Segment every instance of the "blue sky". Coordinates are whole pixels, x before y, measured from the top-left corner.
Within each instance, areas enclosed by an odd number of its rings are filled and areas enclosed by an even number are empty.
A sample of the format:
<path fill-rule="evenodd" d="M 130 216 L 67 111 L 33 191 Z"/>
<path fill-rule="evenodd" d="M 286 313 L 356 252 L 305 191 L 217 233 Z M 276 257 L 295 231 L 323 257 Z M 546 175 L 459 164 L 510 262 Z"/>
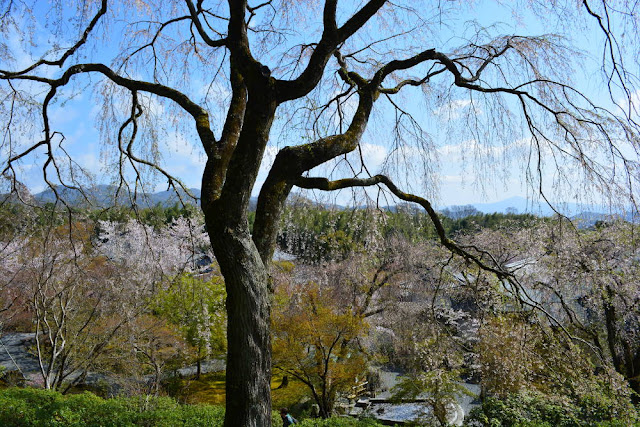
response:
<path fill-rule="evenodd" d="M 438 205 L 455 205 L 496 201 L 515 196 L 529 197 L 533 192 L 522 174 L 523 149 L 528 143 L 527 139 L 517 137 L 518 132 L 514 133 L 514 139 L 505 144 L 481 145 L 469 137 L 457 139 L 441 130 L 460 119 L 472 106 L 467 98 L 453 98 L 443 107 L 435 108 L 422 102 L 417 89 L 406 95 L 408 108 L 418 119 L 434 140 L 433 150 L 429 155 L 432 161 L 427 169 L 419 168 L 405 172 L 405 187 L 435 200 Z M 110 149 L 104 146 L 96 121 L 103 108 L 89 90 L 93 84 L 85 81 L 86 89 L 77 91 L 73 98 L 51 108 L 51 123 L 66 136 L 62 145 L 78 164 L 96 175 L 96 182 L 104 183 L 109 172 L 106 167 Z M 504 8 L 496 9 L 493 2 L 479 1 L 468 15 L 458 16 L 449 29 L 441 25 L 439 51 L 460 44 L 464 22 L 474 18 L 483 27 L 502 20 L 498 32 L 525 35 L 556 31 L 556 21 L 550 20 L 548 27 L 522 10 L 509 11 Z M 205 159 L 202 151 L 188 129 L 179 128 L 161 135 L 162 161 L 168 171 L 182 179 L 188 187 L 199 187 Z M 378 110 L 377 125 L 371 124 L 361 143 L 361 153 L 373 175 L 383 170 L 390 149 L 382 129 L 389 113 L 383 107 Z M 44 188 L 41 169 L 42 153 L 36 153 L 21 163 L 23 182 L 36 192 Z M 578 83 L 596 98 L 607 104 L 606 97 L 590 77 L 598 74 L 596 59 L 587 59 L 584 73 L 576 73 Z M 276 122 L 273 133 L 274 144 L 269 146 L 254 190 L 256 194 L 279 147 L 290 142 L 283 138 L 282 123 Z M 146 97 L 147 110 L 167 121 L 173 112 L 153 98 Z M 17 58 L 17 67 L 28 64 L 33 57 L 19 47 L 20 34 L 15 34 L 8 41 L 22 55 Z M 332 195 L 316 193 L 313 197 L 326 197 L 339 203 L 346 203 L 351 197 L 350 191 Z M 399 153 L 408 158 L 423 156 L 422 148 L 413 146 Z M 108 63 L 113 53 L 107 45 L 103 45 L 99 60 Z M 314 175 L 334 172 L 336 165 L 332 163 L 315 171 Z M 50 38 L 45 27 L 37 31 L 40 42 Z M 487 174 L 486 162 L 503 162 Z M 160 181 L 155 184 L 154 190 L 165 190 L 166 184 Z M 581 47 L 593 42 L 588 35 L 580 41 Z M 373 199 L 379 196 L 375 189 L 366 193 Z M 472 113 L 482 115 L 484 111 L 476 109 Z M 224 95 L 225 89 L 219 87 L 219 94 Z M 216 123 L 217 131 L 223 123 Z M 35 56 L 43 53 L 35 50 Z"/>

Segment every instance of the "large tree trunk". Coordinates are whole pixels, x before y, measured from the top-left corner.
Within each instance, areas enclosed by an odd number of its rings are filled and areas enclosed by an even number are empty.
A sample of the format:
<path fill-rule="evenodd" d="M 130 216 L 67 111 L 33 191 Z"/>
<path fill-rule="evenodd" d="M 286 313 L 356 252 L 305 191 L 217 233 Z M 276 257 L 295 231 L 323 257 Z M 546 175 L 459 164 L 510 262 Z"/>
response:
<path fill-rule="evenodd" d="M 227 402 L 224 427 L 269 427 L 271 423 L 271 395 L 270 390 L 271 368 L 270 313 L 270 292 L 268 270 L 269 258 L 258 250 L 250 232 L 247 217 L 247 211 L 252 190 L 268 138 L 276 107 L 273 95 L 268 86 L 263 86 L 264 90 L 249 91 L 247 106 L 237 145 L 230 160 L 222 191 L 218 193 L 214 180 L 210 179 L 215 173 L 215 159 L 209 159 L 203 178 L 202 206 L 213 250 L 224 278 L 227 292 L 227 337 L 228 343 L 226 381 Z"/>
<path fill-rule="evenodd" d="M 271 399 L 270 390 L 271 368 L 271 348 L 269 327 L 270 317 L 270 299 L 266 269 L 248 233 L 235 230 L 223 230 L 219 228 L 210 232 L 216 255 L 226 282 L 228 327 L 227 333 L 228 345 L 226 377 L 226 395 L 234 399 L 227 399 L 226 406 L 225 426 L 265 427 L 271 425 Z"/>

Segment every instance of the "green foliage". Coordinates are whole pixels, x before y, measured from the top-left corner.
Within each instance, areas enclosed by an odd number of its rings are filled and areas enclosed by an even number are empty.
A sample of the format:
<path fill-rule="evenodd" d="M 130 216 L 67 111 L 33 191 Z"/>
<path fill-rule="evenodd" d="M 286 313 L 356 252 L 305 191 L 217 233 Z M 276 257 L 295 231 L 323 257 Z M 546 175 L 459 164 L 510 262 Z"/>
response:
<path fill-rule="evenodd" d="M 308 202 L 289 206 L 286 211 L 278 240 L 280 246 L 301 259 L 309 261 L 337 260 L 345 258 L 351 252 L 364 250 L 368 236 L 373 230 L 385 237 L 393 235 L 402 236 L 412 242 L 437 239 L 437 234 L 431 220 L 426 213 L 411 206 L 399 205 L 395 212 L 389 211 L 362 209 L 353 210 L 343 209 L 334 210 L 312 205 Z M 201 216 L 200 208 L 190 204 L 183 205 L 176 203 L 171 206 L 158 205 L 142 209 L 129 206 L 116 206 L 98 210 L 74 209 L 88 219 L 123 223 L 135 218 L 146 224 L 157 228 L 170 224 L 178 217 L 196 218 Z M 26 228 L 37 229 L 54 223 L 59 226 L 68 219 L 67 213 L 59 206 L 49 203 L 39 207 L 31 207 L 18 203 L 7 202 L 0 205 L 0 235 L 20 231 Z M 440 219 L 448 235 L 473 232 L 483 228 L 494 229 L 507 226 L 514 227 L 528 227 L 542 220 L 530 214 L 476 214 L 455 219 L 441 214 Z M 256 213 L 250 211 L 248 220 L 252 228 Z"/>
<path fill-rule="evenodd" d="M 135 211 L 131 207 L 121 206 L 115 206 L 102 210 L 98 210 L 90 212 L 89 216 L 92 220 L 97 221 L 107 221 L 121 223 L 125 223 L 134 218 L 135 218 Z"/>
<path fill-rule="evenodd" d="M 399 383 L 392 389 L 394 401 L 415 400 L 422 393 L 426 393 L 427 397 L 426 401 L 431 408 L 436 418 L 442 425 L 446 425 L 447 409 L 447 405 L 455 403 L 459 397 L 469 393 L 465 387 L 460 382 L 459 372 L 455 370 L 448 370 L 440 368 L 432 371 L 426 371 L 414 373 L 403 377 Z"/>
<path fill-rule="evenodd" d="M 155 398 L 144 396 L 128 398 L 104 399 L 87 392 L 82 394 L 65 396 L 57 392 L 46 390 L 10 388 L 0 392 L 0 426 L 40 426 L 44 427 L 63 426 L 114 426 L 222 426 L 224 411 L 222 407 L 202 405 L 181 405 L 169 398 Z"/>
<path fill-rule="evenodd" d="M 309 391 L 308 386 L 294 377 L 288 376 L 288 384 L 282 388 L 283 376 L 277 374 L 272 377 L 271 388 L 272 408 L 280 408 L 284 407 L 291 408 L 309 399 L 311 395 Z M 298 411 L 295 415 L 300 415 Z"/>
<path fill-rule="evenodd" d="M 55 227 L 65 223 L 69 217 L 60 206 L 48 203 L 43 206 L 28 206 L 20 203 L 0 202 L 0 239 L 8 239 L 19 233 L 25 233 L 29 234 L 40 231 L 50 227 Z"/>
<path fill-rule="evenodd" d="M 333 299 L 317 285 L 309 284 L 304 288 L 294 291 L 294 296 L 287 300 L 288 290 L 277 289 L 273 311 L 273 366 L 277 372 L 297 378 L 308 386 L 320 408 L 320 416 L 327 417 L 331 414 L 336 397 L 340 393 L 350 392 L 356 382 L 356 378 L 361 378 L 366 370 L 364 355 L 353 343 L 357 337 L 365 335 L 368 327 L 361 316 L 349 310 L 341 310 Z"/>
<path fill-rule="evenodd" d="M 171 206 L 163 206 L 159 204 L 152 207 L 142 209 L 129 206 L 114 206 L 104 209 L 91 210 L 84 208 L 68 208 L 61 204 L 46 203 L 42 205 L 31 206 L 11 200 L 4 202 L 0 199 L 0 239 L 5 239 L 18 233 L 26 233 L 31 234 L 41 232 L 46 229 L 68 223 L 71 213 L 75 221 L 80 220 L 94 222 L 98 220 L 125 223 L 135 218 L 145 224 L 158 228 L 171 224 L 174 220 L 180 217 L 194 219 L 201 218 L 202 214 L 200 208 L 191 204 L 182 205 L 177 203 Z"/>
<path fill-rule="evenodd" d="M 283 222 L 278 240 L 280 247 L 302 259 L 308 262 L 317 262 L 329 260 L 341 260 L 351 253 L 363 250 L 367 233 L 372 230 L 371 212 L 366 210 L 335 210 L 319 209 L 305 205 L 288 208 L 283 217 Z"/>
<path fill-rule="evenodd" d="M 494 230 L 502 228 L 529 228 L 545 220 L 530 214 L 494 213 L 489 214 L 478 213 L 462 218 L 454 219 L 444 216 L 440 217 L 447 235 L 452 235 L 456 233 L 462 233 L 466 234 L 484 229 L 490 229 Z"/>
<path fill-rule="evenodd" d="M 172 381 L 172 386 L 173 390 L 169 390 L 172 396 L 177 398 L 180 402 L 192 404 L 197 403 L 215 405 L 224 405 L 226 396 L 225 375 L 224 371 L 203 374 L 198 378 L 183 378 L 175 377 Z"/>
<path fill-rule="evenodd" d="M 385 238 L 400 236 L 411 242 L 419 242 L 438 239 L 438 235 L 430 218 L 427 213 L 409 206 L 399 205 L 395 212 L 372 209 L 343 210 L 327 209 L 306 202 L 289 206 L 283 216 L 278 242 L 281 248 L 306 262 L 316 262 L 345 259 L 351 252 L 365 251 L 369 241 L 376 235 Z M 439 217 L 447 235 L 451 236 L 457 233 L 472 233 L 484 228 L 494 229 L 503 228 L 528 228 L 544 220 L 529 214 L 504 214 L 500 213 L 484 214 L 477 212 L 472 215 L 456 219 L 443 215 Z"/>
<path fill-rule="evenodd" d="M 110 221 L 123 223 L 135 218 L 144 224 L 159 228 L 170 224 L 176 219 L 180 217 L 193 219 L 199 217 L 201 214 L 200 208 L 191 204 L 187 204 L 183 205 L 177 202 L 171 206 L 164 206 L 160 204 L 156 204 L 155 206 L 142 209 L 135 208 L 128 206 L 116 206 L 106 209 L 93 211 L 89 213 L 89 217 L 94 220 Z"/>
<path fill-rule="evenodd" d="M 10 388 L 0 391 L 0 424 L 4 427 L 23 427 L 27 426 L 42 427 L 116 427 L 137 426 L 172 427 L 176 426 L 193 427 L 217 427 L 223 425 L 224 411 L 223 406 L 201 405 L 183 405 L 170 398 L 162 397 L 139 396 L 126 398 L 103 399 L 89 392 L 66 396 L 50 390 Z M 376 427 L 380 425 L 370 420 L 356 420 L 348 418 L 333 418 L 325 420 L 305 420 L 298 424 L 302 427 Z M 272 413 L 272 425 L 276 427 L 282 425 L 277 411 Z"/>
<path fill-rule="evenodd" d="M 200 213 L 199 208 L 190 204 L 186 204 L 183 206 L 176 202 L 173 206 L 166 207 L 159 204 L 149 208 L 143 209 L 139 212 L 139 218 L 141 222 L 152 226 L 155 228 L 159 228 L 165 225 L 171 224 L 174 220 L 180 217 L 190 218 L 194 218 Z"/>
<path fill-rule="evenodd" d="M 412 335 L 414 339 L 413 351 L 411 355 L 407 357 L 407 370 L 398 383 L 392 390 L 394 399 L 398 401 L 414 400 L 420 396 L 424 395 L 433 415 L 442 426 L 447 424 L 448 407 L 465 394 L 472 395 L 460 382 L 463 360 L 455 351 L 455 343 L 449 335 L 439 328 L 424 325 L 420 334 L 414 332 Z"/>
<path fill-rule="evenodd" d="M 225 304 L 226 294 L 223 278 L 215 275 L 206 280 L 187 274 L 183 274 L 174 280 L 166 289 L 158 291 L 154 297 L 152 304 L 152 308 L 156 314 L 178 327 L 186 341 L 197 350 L 196 359 L 200 360 L 211 353 L 222 354 L 226 349 L 225 327 L 226 323 Z"/>
<path fill-rule="evenodd" d="M 536 393 L 521 393 L 519 394 L 512 394 L 502 399 L 489 397 L 484 400 L 482 406 L 474 409 L 466 421 L 468 425 L 477 425 L 497 427 L 508 426 L 522 426 L 575 427 L 600 425 L 607 426 L 638 425 L 635 417 L 623 417 L 619 414 L 613 414 L 606 399 L 582 399 L 576 402 L 563 398 L 544 395 Z"/>

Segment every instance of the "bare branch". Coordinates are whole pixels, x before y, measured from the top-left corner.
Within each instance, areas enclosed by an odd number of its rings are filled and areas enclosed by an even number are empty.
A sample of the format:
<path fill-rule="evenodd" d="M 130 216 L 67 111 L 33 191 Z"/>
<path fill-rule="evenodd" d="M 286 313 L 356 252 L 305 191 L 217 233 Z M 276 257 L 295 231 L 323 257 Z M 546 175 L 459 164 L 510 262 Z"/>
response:
<path fill-rule="evenodd" d="M 344 42 L 369 21 L 386 2 L 386 0 L 370 0 L 340 28 L 335 28 L 335 12 L 336 0 L 328 0 L 325 4 L 324 22 L 325 26 L 321 39 L 314 50 L 304 71 L 295 80 L 277 80 L 276 85 L 278 104 L 302 97 L 310 92 L 317 84 L 321 77 L 327 63 L 340 44 Z"/>
<path fill-rule="evenodd" d="M 463 257 L 465 259 L 474 263 L 484 270 L 492 273 L 501 279 L 509 279 L 513 277 L 512 273 L 508 272 L 498 265 L 494 266 L 490 266 L 486 264 L 478 257 L 468 252 L 461 246 L 446 236 L 444 228 L 437 214 L 429 201 L 421 197 L 401 191 L 389 178 L 383 175 L 376 175 L 369 178 L 347 178 L 330 182 L 327 178 L 320 178 L 298 177 L 293 184 L 301 188 L 312 189 L 317 189 L 325 191 L 332 191 L 345 188 L 356 187 L 366 187 L 380 184 L 384 184 L 395 196 L 404 201 L 416 203 L 423 207 L 429 216 L 435 227 L 441 243 L 452 252 Z"/>
<path fill-rule="evenodd" d="M 203 11 L 198 11 L 191 0 L 185 0 L 191 16 L 191 19 L 197 30 L 199 34 L 208 46 L 213 47 L 221 47 L 225 46 L 227 42 L 225 38 L 220 39 L 216 40 L 212 39 L 202 26 L 202 23 L 198 15 Z"/>
<path fill-rule="evenodd" d="M 2 74 L 8 77 L 24 75 L 29 72 L 32 71 L 41 65 L 57 66 L 62 67 L 65 61 L 79 49 L 86 42 L 89 35 L 101 18 L 107 11 L 107 6 L 108 0 L 101 0 L 101 7 L 84 31 L 81 37 L 72 47 L 65 51 L 59 59 L 55 60 L 40 59 L 40 60 L 23 70 L 14 72 L 2 71 Z"/>

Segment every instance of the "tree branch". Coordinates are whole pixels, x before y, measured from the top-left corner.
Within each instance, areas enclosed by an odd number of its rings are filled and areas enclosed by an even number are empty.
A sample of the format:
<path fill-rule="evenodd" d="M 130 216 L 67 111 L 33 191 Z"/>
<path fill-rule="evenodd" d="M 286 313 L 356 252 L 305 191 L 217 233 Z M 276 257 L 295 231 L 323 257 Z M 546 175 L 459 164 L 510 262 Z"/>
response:
<path fill-rule="evenodd" d="M 307 144 L 285 147 L 278 153 L 259 195 L 253 232 L 253 239 L 265 263 L 271 260 L 273 254 L 278 225 L 284 203 L 292 187 L 292 182 L 303 173 L 329 160 L 352 151 L 356 148 L 365 129 L 373 106 L 376 88 L 369 84 L 359 91 L 359 104 L 349 127 L 343 134 L 323 138 Z"/>
<path fill-rule="evenodd" d="M 154 83 L 126 78 L 119 75 L 104 64 L 94 63 L 78 64 L 69 67 L 59 79 L 52 79 L 36 76 L 15 76 L 0 70 L 0 80 L 29 80 L 47 84 L 54 88 L 62 87 L 68 83 L 72 77 L 78 74 L 94 72 L 100 73 L 118 85 L 126 88 L 132 91 L 142 91 L 151 93 L 161 97 L 170 99 L 176 103 L 194 118 L 197 130 L 204 146 L 205 152 L 210 153 L 215 142 L 215 137 L 210 127 L 208 112 L 194 102 L 185 94 L 175 89 L 158 83 Z"/>
<path fill-rule="evenodd" d="M 108 0 L 102 0 L 100 8 L 84 31 L 81 37 L 72 47 L 65 51 L 63 55 L 57 60 L 51 60 L 41 59 L 35 63 L 23 70 L 15 72 L 1 71 L 6 77 L 11 77 L 23 75 L 35 69 L 41 65 L 57 66 L 62 67 L 67 59 L 72 55 L 86 42 L 89 35 L 101 18 L 107 11 Z"/>
<path fill-rule="evenodd" d="M 323 178 L 313 177 L 315 178 L 299 177 L 294 181 L 294 185 L 307 189 L 317 189 L 325 191 L 332 191 L 345 188 L 358 187 L 366 187 L 380 184 L 384 184 L 395 196 L 402 200 L 418 204 L 424 208 L 433 223 L 441 243 L 452 252 L 475 264 L 483 270 L 491 272 L 501 279 L 509 279 L 513 277 L 513 274 L 505 270 L 500 266 L 493 267 L 486 264 L 479 258 L 465 250 L 463 247 L 447 237 L 443 226 L 437 214 L 429 201 L 421 197 L 401 191 L 389 178 L 384 175 L 376 175 L 369 178 L 349 178 L 333 181 Z"/>
<path fill-rule="evenodd" d="M 312 54 L 306 67 L 300 75 L 294 80 L 276 80 L 277 101 L 281 103 L 304 96 L 314 89 L 321 78 L 327 63 L 338 47 L 342 43 L 350 37 L 370 20 L 388 0 L 370 0 L 340 28 L 335 28 L 335 18 L 336 0 L 326 0 L 323 18 L 324 30 L 321 38 Z"/>
<path fill-rule="evenodd" d="M 191 17 L 191 19 L 197 30 L 199 34 L 208 46 L 213 47 L 220 47 L 225 46 L 227 42 L 226 38 L 215 40 L 210 37 L 203 27 L 202 23 L 198 15 L 199 11 L 196 8 L 191 0 L 184 0 L 189 10 Z"/>

